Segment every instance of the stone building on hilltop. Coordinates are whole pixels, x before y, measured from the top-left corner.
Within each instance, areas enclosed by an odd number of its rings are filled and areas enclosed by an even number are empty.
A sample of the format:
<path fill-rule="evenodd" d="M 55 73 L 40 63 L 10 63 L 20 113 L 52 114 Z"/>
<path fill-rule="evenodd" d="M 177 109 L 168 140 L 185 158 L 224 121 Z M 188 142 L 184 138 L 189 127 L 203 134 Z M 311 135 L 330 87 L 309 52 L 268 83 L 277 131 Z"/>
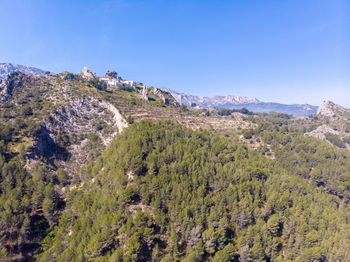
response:
<path fill-rule="evenodd" d="M 115 71 L 109 71 L 108 69 L 104 77 L 97 77 L 95 72 L 90 71 L 86 66 L 85 66 L 82 71 L 81 74 L 82 77 L 88 80 L 91 80 L 95 78 L 99 79 L 99 80 L 104 82 L 109 86 L 117 87 L 119 86 L 126 85 L 135 88 L 138 84 L 137 82 L 129 80 L 125 80 L 120 77 Z"/>
<path fill-rule="evenodd" d="M 87 68 L 85 65 L 82 72 L 81 71 L 81 76 L 86 79 L 90 80 L 95 78 L 96 77 L 96 73 L 91 71 L 88 69 Z"/>

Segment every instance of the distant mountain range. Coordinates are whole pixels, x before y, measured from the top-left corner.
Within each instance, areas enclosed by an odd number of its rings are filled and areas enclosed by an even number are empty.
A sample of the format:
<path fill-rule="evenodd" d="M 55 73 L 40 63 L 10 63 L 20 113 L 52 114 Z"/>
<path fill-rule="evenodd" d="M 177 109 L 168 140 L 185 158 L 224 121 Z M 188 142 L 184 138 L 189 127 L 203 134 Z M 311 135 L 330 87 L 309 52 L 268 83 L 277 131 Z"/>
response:
<path fill-rule="evenodd" d="M 270 112 L 272 111 L 290 114 L 296 117 L 306 116 L 316 114 L 318 107 L 307 104 L 294 104 L 290 105 L 271 102 L 263 102 L 255 98 L 249 99 L 249 97 L 232 95 L 208 97 L 198 96 L 183 93 L 165 88 L 163 90 L 167 91 L 180 103 L 189 106 L 193 104 L 204 107 L 212 108 L 216 107 L 219 108 L 240 109 L 244 107 L 253 112 Z M 17 70 L 30 75 L 36 75 L 41 76 L 45 75 L 46 71 L 37 68 L 9 63 L 0 63 L 0 79 L 5 77 L 9 73 Z"/>
<path fill-rule="evenodd" d="M 244 107 L 251 111 L 256 112 L 271 112 L 271 111 L 284 113 L 292 115 L 296 117 L 306 116 L 316 114 L 318 107 L 307 104 L 293 104 L 289 105 L 272 102 L 263 102 L 255 98 L 250 99 L 245 96 L 233 96 L 235 95 L 221 96 L 207 97 L 191 95 L 184 93 L 165 88 L 164 90 L 170 92 L 175 99 L 180 103 L 190 106 L 193 104 L 204 107 L 214 108 L 215 107 L 220 108 L 239 109 Z"/>
<path fill-rule="evenodd" d="M 249 103 L 253 104 L 260 103 L 260 102 L 257 98 L 249 99 L 248 97 L 244 96 L 229 95 L 225 96 L 216 96 L 209 98 L 210 97 L 197 96 L 183 93 L 166 88 L 162 89 L 169 92 L 173 95 L 173 96 L 178 102 L 186 105 L 189 106 L 193 103 L 194 103 L 200 106 L 207 107 L 225 107 L 226 104 L 235 105 L 245 104 Z"/>
<path fill-rule="evenodd" d="M 0 63 L 0 79 L 4 78 L 6 75 L 13 71 L 15 71 L 17 70 L 29 75 L 36 75 L 41 76 L 45 75 L 45 71 L 37 68 L 21 65 L 9 63 Z"/>

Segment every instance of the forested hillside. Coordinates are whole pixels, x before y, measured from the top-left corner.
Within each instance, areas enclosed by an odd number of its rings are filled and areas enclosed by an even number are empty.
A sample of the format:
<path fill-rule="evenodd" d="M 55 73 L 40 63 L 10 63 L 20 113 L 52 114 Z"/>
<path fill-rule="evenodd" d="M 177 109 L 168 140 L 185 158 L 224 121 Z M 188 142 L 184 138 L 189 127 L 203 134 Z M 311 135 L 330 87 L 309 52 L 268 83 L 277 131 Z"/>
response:
<path fill-rule="evenodd" d="M 350 158 L 347 121 L 333 116 L 329 118 L 318 116 L 296 119 L 281 113 L 257 114 L 246 109 L 211 109 L 181 106 L 167 103 L 154 93 L 156 89 L 149 87 L 149 98 L 146 102 L 140 95 L 143 88 L 126 86 L 112 88 L 100 81 L 65 72 L 57 75 L 31 76 L 15 71 L 0 82 L 0 261 L 321 261 L 350 261 Z M 338 131 L 324 141 L 309 134 L 325 125 Z"/>
<path fill-rule="evenodd" d="M 67 207 L 60 219 L 58 226 L 45 238 L 44 251 L 40 258 L 43 262 L 52 257 L 59 261 L 75 260 L 80 261 L 95 259 L 99 261 L 206 261 L 348 261 L 350 244 L 349 210 L 347 206 L 341 205 L 341 200 L 320 190 L 315 183 L 311 183 L 301 176 L 295 176 L 288 167 L 289 159 L 279 159 L 278 164 L 262 155 L 259 150 L 251 151 L 244 146 L 232 144 L 229 139 L 214 136 L 208 132 L 195 132 L 169 122 L 153 123 L 149 121 L 143 121 L 130 127 L 120 136 L 116 138 L 107 150 L 95 163 L 82 169 L 81 174 L 84 178 L 82 186 L 71 191 L 67 197 Z M 307 161 L 300 160 L 300 166 L 308 167 Z"/>

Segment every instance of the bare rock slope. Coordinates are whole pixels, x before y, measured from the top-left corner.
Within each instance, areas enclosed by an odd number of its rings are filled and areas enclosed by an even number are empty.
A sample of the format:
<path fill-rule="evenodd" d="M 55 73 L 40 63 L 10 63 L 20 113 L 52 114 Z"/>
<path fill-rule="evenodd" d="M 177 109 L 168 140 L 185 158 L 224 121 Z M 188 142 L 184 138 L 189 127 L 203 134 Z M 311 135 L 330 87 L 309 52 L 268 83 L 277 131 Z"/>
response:
<path fill-rule="evenodd" d="M 44 76 L 45 75 L 45 71 L 34 67 L 27 66 L 9 63 L 0 63 L 0 79 L 3 78 L 5 78 L 6 75 L 14 71 L 19 71 L 28 75 Z"/>
<path fill-rule="evenodd" d="M 334 103 L 334 102 L 326 100 L 318 110 L 317 113 L 317 115 L 322 117 L 326 117 L 337 120 L 350 120 L 350 109 L 348 109 Z"/>
<path fill-rule="evenodd" d="M 349 145 L 350 137 L 350 109 L 338 105 L 331 101 L 324 101 L 321 107 L 320 106 L 315 117 L 315 122 L 320 123 L 315 129 L 311 131 L 306 133 L 306 135 L 315 137 L 320 139 L 325 140 L 339 147 L 344 148 L 346 147 L 350 149 L 350 143 Z"/>

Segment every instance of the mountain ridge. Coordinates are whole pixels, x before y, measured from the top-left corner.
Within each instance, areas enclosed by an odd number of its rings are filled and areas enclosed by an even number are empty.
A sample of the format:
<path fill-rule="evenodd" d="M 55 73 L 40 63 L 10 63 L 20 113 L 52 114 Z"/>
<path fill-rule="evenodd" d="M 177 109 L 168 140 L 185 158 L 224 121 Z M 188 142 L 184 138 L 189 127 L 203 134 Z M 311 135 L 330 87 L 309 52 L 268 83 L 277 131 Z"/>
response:
<path fill-rule="evenodd" d="M 271 112 L 278 112 L 292 115 L 295 117 L 301 117 L 316 114 L 318 108 L 319 107 L 307 104 L 284 104 L 273 102 L 265 102 L 261 101 L 256 98 L 249 98 L 246 96 L 231 95 L 207 97 L 203 96 L 197 96 L 184 93 L 166 88 L 159 88 L 170 93 L 178 103 L 188 106 L 195 104 L 202 107 L 211 108 L 217 108 L 240 109 L 244 107 L 251 111 L 256 112 L 268 113 Z M 42 76 L 46 75 L 46 71 L 37 68 L 21 65 L 9 63 L 0 63 L 0 79 L 5 78 L 6 75 L 13 71 L 20 71 L 26 74 L 33 75 Z M 133 80 L 128 82 L 134 82 Z"/>
<path fill-rule="evenodd" d="M 284 104 L 273 102 L 265 102 L 261 101 L 256 98 L 249 98 L 245 96 L 230 95 L 224 96 L 219 96 L 207 97 L 191 95 L 186 93 L 180 92 L 166 88 L 163 89 L 170 92 L 177 101 L 186 105 L 189 106 L 194 103 L 199 106 L 212 108 L 216 107 L 220 108 L 239 109 L 244 107 L 251 111 L 256 112 L 263 112 L 268 113 L 273 111 L 282 113 L 291 114 L 296 117 L 306 116 L 316 114 L 318 107 L 308 104 Z"/>
<path fill-rule="evenodd" d="M 7 74 L 8 74 L 14 71 L 22 71 L 20 72 L 30 75 L 43 76 L 47 73 L 44 70 L 29 66 L 22 65 L 11 63 L 0 63 L 0 79 L 5 78 Z"/>

